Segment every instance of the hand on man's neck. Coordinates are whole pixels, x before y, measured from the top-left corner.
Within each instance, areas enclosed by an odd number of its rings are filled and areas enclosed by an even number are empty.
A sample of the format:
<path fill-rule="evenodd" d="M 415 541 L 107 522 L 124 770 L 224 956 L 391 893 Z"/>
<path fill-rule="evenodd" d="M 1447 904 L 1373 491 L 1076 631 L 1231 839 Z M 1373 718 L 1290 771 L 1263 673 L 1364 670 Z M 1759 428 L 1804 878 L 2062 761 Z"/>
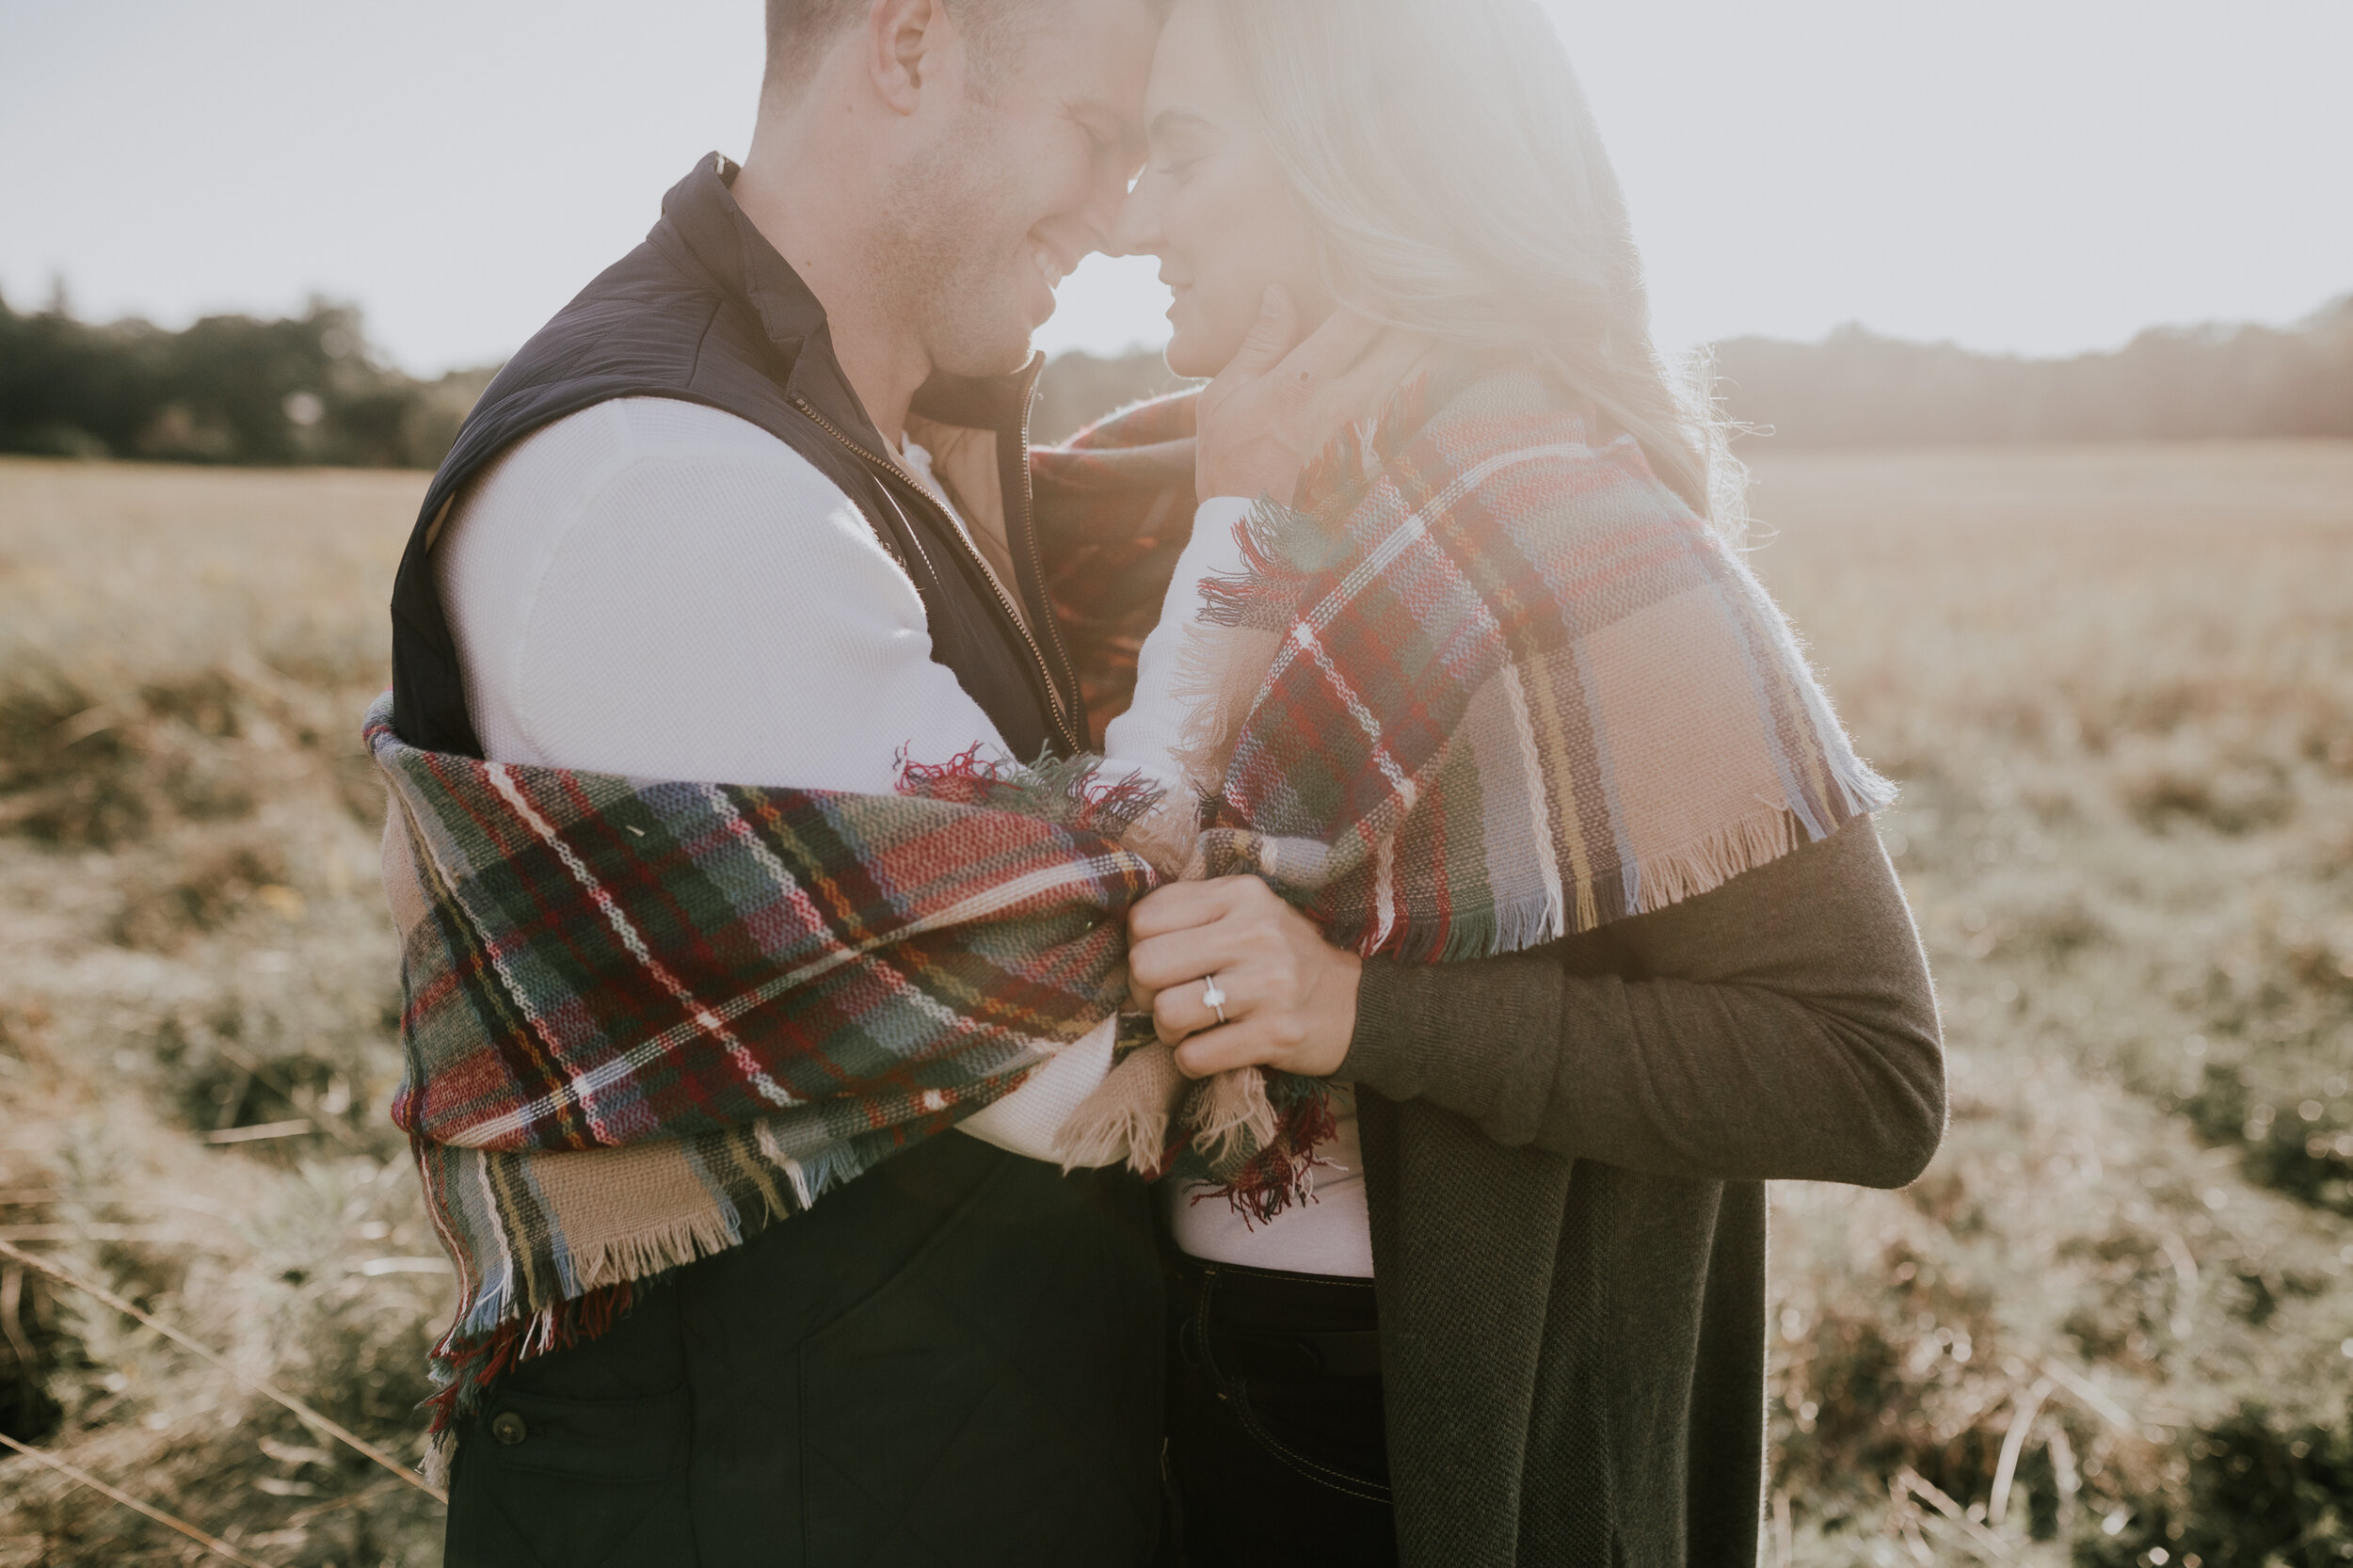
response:
<path fill-rule="evenodd" d="M 855 115 L 822 112 L 822 103 L 776 117 L 764 113 L 732 190 L 736 201 L 757 230 L 794 269 L 825 311 L 835 358 L 871 421 L 894 450 L 902 443 L 909 403 L 934 369 L 899 302 L 883 296 L 874 282 L 897 272 L 875 262 L 874 248 L 884 243 L 870 167 L 842 143 L 858 136 Z"/>

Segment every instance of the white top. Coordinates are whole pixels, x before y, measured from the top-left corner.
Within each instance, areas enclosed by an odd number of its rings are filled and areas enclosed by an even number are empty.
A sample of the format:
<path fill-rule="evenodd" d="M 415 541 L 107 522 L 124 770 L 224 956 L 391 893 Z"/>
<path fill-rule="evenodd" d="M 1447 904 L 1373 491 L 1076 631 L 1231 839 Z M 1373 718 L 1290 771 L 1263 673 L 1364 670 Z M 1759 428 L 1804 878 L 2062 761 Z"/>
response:
<path fill-rule="evenodd" d="M 1374 1272 L 1353 1085 L 1333 1082 L 1337 1126 L 1335 1137 L 1317 1151 L 1321 1163 L 1310 1170 L 1310 1200 L 1260 1224 L 1246 1220 L 1210 1187 L 1165 1182 L 1160 1191 L 1178 1248 L 1192 1256 L 1267 1270 L 1351 1278 L 1371 1278 Z"/>
<path fill-rule="evenodd" d="M 1366 1279 L 1374 1272 L 1353 1086 L 1335 1085 L 1338 1131 L 1313 1172 L 1312 1202 L 1289 1208 L 1265 1224 L 1249 1223 L 1224 1199 L 1202 1195 L 1209 1190 L 1166 1182 L 1162 1193 L 1179 1249 L 1206 1259 L 1273 1270 Z M 1106 728 L 1106 750 L 1121 766 L 1144 769 L 1175 791 L 1187 788 L 1172 757 L 1187 712 L 1175 695 L 1185 630 L 1203 607 L 1200 589 L 1205 577 L 1239 573 L 1243 557 L 1235 528 L 1250 508 L 1246 499 L 1221 497 L 1201 504 L 1190 541 L 1179 558 L 1159 622 L 1139 651 L 1135 703 Z"/>

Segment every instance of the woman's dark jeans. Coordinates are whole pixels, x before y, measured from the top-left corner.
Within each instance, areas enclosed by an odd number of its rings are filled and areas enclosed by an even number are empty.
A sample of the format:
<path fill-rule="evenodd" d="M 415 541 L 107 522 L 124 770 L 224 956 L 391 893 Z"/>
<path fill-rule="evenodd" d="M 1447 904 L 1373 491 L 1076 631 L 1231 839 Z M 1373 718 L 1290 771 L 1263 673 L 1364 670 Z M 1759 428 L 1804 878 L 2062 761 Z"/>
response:
<path fill-rule="evenodd" d="M 1389 1568 L 1397 1560 L 1380 1381 L 1369 1346 L 1378 1326 L 1372 1281 L 1286 1273 L 1180 1258 L 1173 1267 L 1168 1467 L 1181 1504 L 1185 1551 L 1193 1568 Z"/>
<path fill-rule="evenodd" d="M 901 1155 L 744 1245 L 677 1272 L 600 1339 L 522 1365 L 498 1384 L 480 1416 L 461 1430 L 447 1529 L 449 1568 L 1143 1568 L 1161 1544 L 1162 1285 L 1142 1186 L 1116 1173 L 1062 1173 L 953 1133 Z"/>

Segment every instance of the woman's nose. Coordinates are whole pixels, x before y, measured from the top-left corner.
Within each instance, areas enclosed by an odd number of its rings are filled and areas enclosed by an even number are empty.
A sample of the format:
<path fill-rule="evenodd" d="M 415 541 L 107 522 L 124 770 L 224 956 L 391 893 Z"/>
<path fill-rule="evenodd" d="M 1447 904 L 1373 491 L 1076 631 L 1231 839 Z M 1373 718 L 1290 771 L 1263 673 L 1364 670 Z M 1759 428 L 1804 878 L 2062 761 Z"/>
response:
<path fill-rule="evenodd" d="M 1152 174 L 1147 168 L 1120 202 L 1111 231 L 1111 252 L 1116 255 L 1160 254 L 1163 245 Z"/>

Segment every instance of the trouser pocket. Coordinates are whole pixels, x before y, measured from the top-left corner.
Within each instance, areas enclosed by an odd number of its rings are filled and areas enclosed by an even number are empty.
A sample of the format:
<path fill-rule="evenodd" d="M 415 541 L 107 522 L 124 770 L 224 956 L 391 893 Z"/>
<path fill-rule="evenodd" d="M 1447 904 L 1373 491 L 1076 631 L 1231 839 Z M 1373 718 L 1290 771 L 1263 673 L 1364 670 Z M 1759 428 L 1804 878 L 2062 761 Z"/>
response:
<path fill-rule="evenodd" d="M 453 1568 L 691 1568 L 696 1560 L 687 1486 L 690 1403 L 686 1389 L 648 1397 L 588 1400 L 563 1398 L 509 1388 L 495 1395 L 482 1416 L 462 1429 L 452 1480 L 446 1562 Z"/>

